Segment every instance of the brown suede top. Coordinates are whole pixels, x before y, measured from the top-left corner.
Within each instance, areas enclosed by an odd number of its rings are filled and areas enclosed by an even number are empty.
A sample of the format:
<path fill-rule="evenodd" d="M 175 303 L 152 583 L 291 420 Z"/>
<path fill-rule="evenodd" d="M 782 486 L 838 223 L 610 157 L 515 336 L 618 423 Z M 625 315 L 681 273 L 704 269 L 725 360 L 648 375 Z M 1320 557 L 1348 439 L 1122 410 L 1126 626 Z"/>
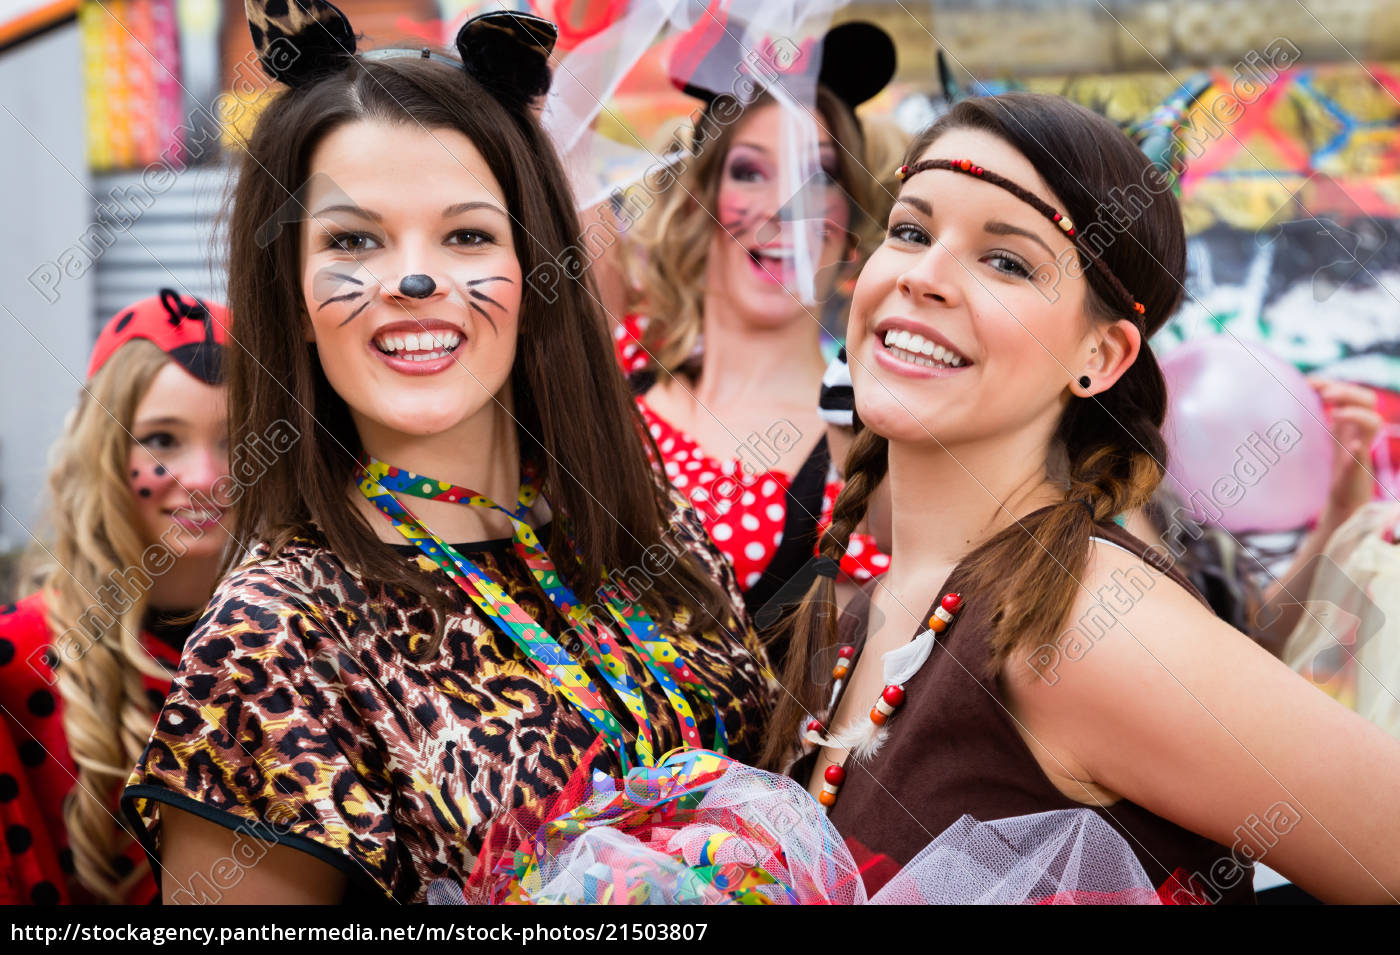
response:
<path fill-rule="evenodd" d="M 923 617 L 927 620 L 943 593 L 961 591 L 964 603 L 953 624 L 941 635 L 925 665 L 905 684 L 906 696 L 876 757 L 861 764 L 847 759 L 847 777 L 829 817 L 860 859 L 876 852 L 901 866 L 965 813 L 981 821 L 1086 806 L 1063 795 L 1044 773 L 1012 721 L 997 679 L 986 677 L 989 631 L 997 595 L 970 592 L 961 585 L 966 570 L 960 565 L 937 592 Z M 1124 836 L 1155 887 L 1161 888 L 1177 873 L 1196 895 L 1213 902 L 1254 903 L 1252 867 L 1239 867 L 1228 848 L 1187 830 L 1125 799 L 1104 807 L 1090 807 Z M 1147 545 L 1115 524 L 1103 524 L 1095 533 L 1146 560 L 1199 599 L 1200 595 L 1176 569 L 1165 567 Z M 855 646 L 858 661 L 865 639 L 870 600 L 868 587 L 849 603 L 840 623 L 841 643 Z M 808 755 L 792 771 L 806 783 L 815 755 Z"/>

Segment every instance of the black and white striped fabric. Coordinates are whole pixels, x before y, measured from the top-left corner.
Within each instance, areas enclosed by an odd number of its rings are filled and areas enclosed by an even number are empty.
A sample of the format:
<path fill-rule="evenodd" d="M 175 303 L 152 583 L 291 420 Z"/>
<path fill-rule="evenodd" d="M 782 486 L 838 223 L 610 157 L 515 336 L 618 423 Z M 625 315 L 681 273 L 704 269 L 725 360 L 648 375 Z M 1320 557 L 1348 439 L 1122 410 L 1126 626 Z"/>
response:
<path fill-rule="evenodd" d="M 854 398 L 846 351 L 844 345 L 828 366 L 823 376 L 819 400 L 819 413 L 827 423 L 845 427 L 853 427 Z"/>

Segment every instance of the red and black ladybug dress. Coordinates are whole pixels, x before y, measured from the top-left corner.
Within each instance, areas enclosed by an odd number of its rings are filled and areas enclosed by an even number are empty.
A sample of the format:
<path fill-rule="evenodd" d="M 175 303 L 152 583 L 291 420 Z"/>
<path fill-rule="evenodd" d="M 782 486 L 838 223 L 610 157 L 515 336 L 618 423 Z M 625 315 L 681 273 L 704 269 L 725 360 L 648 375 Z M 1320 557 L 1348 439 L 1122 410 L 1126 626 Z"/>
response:
<path fill-rule="evenodd" d="M 42 592 L 18 602 L 0 606 L 0 824 L 5 834 L 0 850 L 0 904 L 52 904 L 95 901 L 76 883 L 63 812 L 64 801 L 77 783 L 77 769 L 70 754 L 62 721 L 62 701 L 53 675 L 52 634 L 47 623 Z M 180 650 L 192 626 L 153 619 L 142 636 L 147 651 L 172 673 L 178 667 Z M 121 876 L 148 865 L 139 844 L 133 841 L 113 864 Z M 153 721 L 171 687 L 169 681 L 143 677 Z M 158 900 L 157 886 L 148 872 L 125 899 L 128 904 L 145 904 Z M 113 817 L 119 817 L 117 805 L 120 783 L 109 794 Z"/>

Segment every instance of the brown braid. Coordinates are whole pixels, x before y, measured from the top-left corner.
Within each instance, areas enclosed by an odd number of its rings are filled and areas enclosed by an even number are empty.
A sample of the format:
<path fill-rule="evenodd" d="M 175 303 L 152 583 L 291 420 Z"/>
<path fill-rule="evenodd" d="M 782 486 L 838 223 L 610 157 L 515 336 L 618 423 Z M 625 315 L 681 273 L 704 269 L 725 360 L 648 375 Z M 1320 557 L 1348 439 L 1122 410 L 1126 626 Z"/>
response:
<path fill-rule="evenodd" d="M 938 169 L 968 174 L 1004 189 L 1030 205 L 1055 224 L 1065 233 L 1082 257 L 1088 260 L 1116 292 L 1131 316 L 1141 325 L 1145 320 L 1145 309 L 1098 255 L 1086 248 L 1079 238 L 1081 234 L 1068 215 L 1063 215 L 1033 193 L 1014 182 L 969 160 L 933 159 L 900 166 L 897 175 L 903 181 L 922 171 Z"/>
<path fill-rule="evenodd" d="M 791 641 L 786 654 L 780 679 L 781 690 L 759 765 L 779 770 L 791 757 L 797 728 L 824 708 L 823 693 L 829 683 L 811 679 L 812 663 L 826 659 L 837 643 L 839 612 L 835 578 L 820 575 L 809 589 L 800 607 L 787 620 Z M 854 437 L 845 465 L 846 482 L 834 504 L 832 522 L 820 542 L 821 556 L 837 561 L 845 553 L 852 533 L 866 516 L 870 499 L 888 472 L 888 440 L 865 427 Z"/>

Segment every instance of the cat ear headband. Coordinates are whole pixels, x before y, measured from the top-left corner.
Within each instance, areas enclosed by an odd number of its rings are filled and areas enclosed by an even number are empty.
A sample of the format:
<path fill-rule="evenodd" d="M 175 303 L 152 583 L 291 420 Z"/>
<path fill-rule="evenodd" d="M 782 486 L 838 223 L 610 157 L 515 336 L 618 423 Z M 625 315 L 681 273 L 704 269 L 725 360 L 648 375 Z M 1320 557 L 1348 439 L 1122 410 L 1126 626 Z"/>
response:
<path fill-rule="evenodd" d="M 363 61 L 410 55 L 439 60 L 460 68 L 488 90 L 497 100 L 518 114 L 527 111 L 535 99 L 548 91 L 551 75 L 549 60 L 557 37 L 557 27 L 546 19 L 521 12 L 493 11 L 469 19 L 459 31 L 454 44 L 461 58 L 460 63 L 427 50 L 380 49 L 359 54 Z M 245 0 L 245 8 L 253 43 L 264 71 L 272 78 L 292 88 L 306 87 L 346 67 L 356 56 L 356 36 L 345 14 L 326 0 Z"/>

